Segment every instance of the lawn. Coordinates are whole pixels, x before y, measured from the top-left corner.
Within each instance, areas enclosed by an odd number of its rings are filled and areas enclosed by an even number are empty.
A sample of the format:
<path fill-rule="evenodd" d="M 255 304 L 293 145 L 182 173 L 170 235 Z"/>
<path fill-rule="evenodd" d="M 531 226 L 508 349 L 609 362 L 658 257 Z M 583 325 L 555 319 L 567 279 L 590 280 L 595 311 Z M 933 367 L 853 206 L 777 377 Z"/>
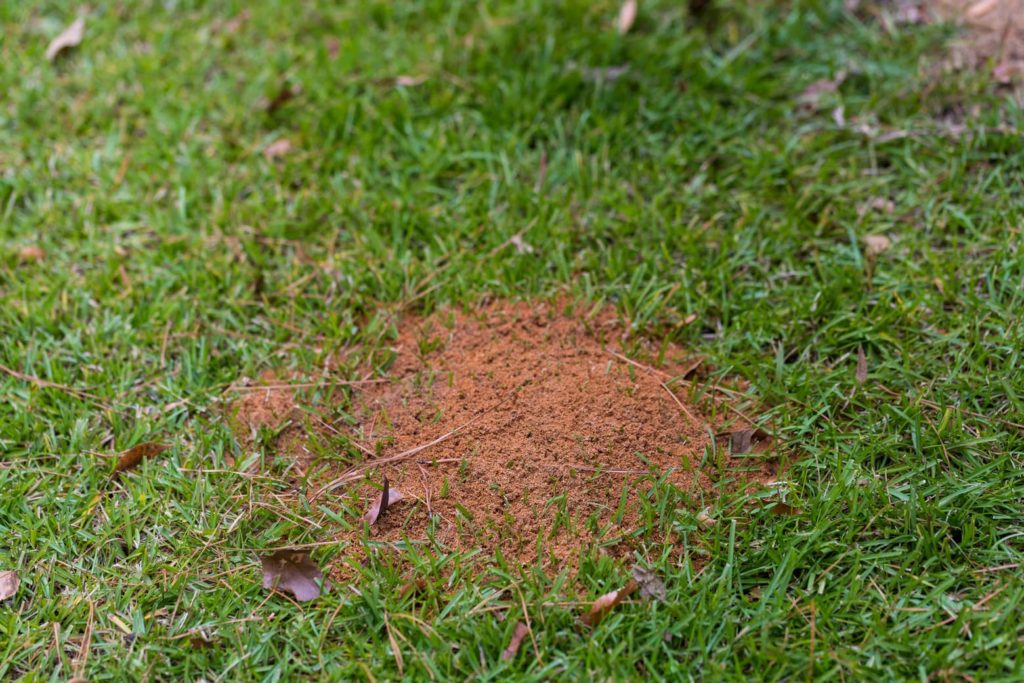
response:
<path fill-rule="evenodd" d="M 81 8 L 71 1 L 0 3 L 0 570 L 16 570 L 21 588 L 0 606 L 0 678 L 27 680 L 274 680 L 331 679 L 542 680 L 1023 680 L 1024 518 L 1024 284 L 1022 103 L 983 71 L 937 75 L 952 28 L 881 21 L 840 1 L 722 2 L 697 19 L 680 2 L 644 1 L 629 32 L 617 32 L 618 1 L 165 2 L 92 2 L 82 43 L 49 62 L 45 48 Z M 502 298 L 569 298 L 614 307 L 638 337 L 668 338 L 707 357 L 720 377 L 738 377 L 792 463 L 785 476 L 793 515 L 752 512 L 737 493 L 713 502 L 714 527 L 693 524 L 693 511 L 662 506 L 660 519 L 686 551 L 650 540 L 637 554 L 668 586 L 665 602 L 623 604 L 592 630 L 578 624 L 581 608 L 629 578 L 629 567 L 594 554 L 557 576 L 504 561 L 483 575 L 443 552 L 414 558 L 425 592 L 401 591 L 408 578 L 383 556 L 358 566 L 359 578 L 304 604 L 262 589 L 259 555 L 280 547 L 305 547 L 321 567 L 345 561 L 329 506 L 292 499 L 270 439 L 247 445 L 232 431 L 229 387 L 264 373 L 317 378 L 340 350 L 382 344 L 393 315 Z M 114 480 L 112 455 L 142 441 L 163 441 L 173 448 Z M 516 658 L 501 659 L 518 620 L 532 628 Z M 327 400 L 315 386 L 302 396 L 310 405 Z"/>

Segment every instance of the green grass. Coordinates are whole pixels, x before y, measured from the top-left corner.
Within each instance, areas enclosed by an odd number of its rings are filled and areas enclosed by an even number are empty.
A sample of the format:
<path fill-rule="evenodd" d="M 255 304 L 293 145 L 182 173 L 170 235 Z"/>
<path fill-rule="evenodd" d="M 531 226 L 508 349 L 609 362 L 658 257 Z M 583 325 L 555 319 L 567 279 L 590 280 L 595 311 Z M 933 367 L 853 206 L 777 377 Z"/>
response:
<path fill-rule="evenodd" d="M 44 61 L 46 43 L 74 18 L 77 2 L 6 2 L 0 10 L 0 364 L 15 372 L 88 392 L 88 398 L 0 373 L 0 569 L 17 568 L 22 589 L 0 608 L 0 679 L 193 680 L 399 679 L 395 642 L 407 677 L 427 679 L 959 680 L 1022 680 L 1024 514 L 1024 417 L 1022 185 L 1021 107 L 980 73 L 935 79 L 923 67 L 950 34 L 944 27 L 884 27 L 844 12 L 841 2 L 723 3 L 708 24 L 692 21 L 680 2 L 643 2 L 633 32 L 615 33 L 616 2 L 312 2 L 260 1 L 237 33 L 210 30 L 250 3 L 93 2 L 83 46 L 54 65 Z M 274 367 L 316 376 L 340 348 L 379 341 L 398 307 L 424 311 L 492 296 L 554 296 L 614 304 L 640 334 L 665 336 L 707 355 L 724 373 L 743 376 L 793 457 L 789 501 L 801 514 L 774 516 L 728 496 L 712 506 L 719 525 L 703 530 L 667 486 L 652 486 L 650 517 L 685 541 L 686 550 L 647 543 L 639 559 L 655 567 L 669 586 L 665 604 L 623 606 L 590 634 L 579 632 L 573 605 L 622 585 L 629 568 L 591 554 L 576 573 L 552 577 L 506 564 L 481 578 L 460 558 L 410 550 L 407 558 L 430 585 L 420 597 L 399 595 L 408 573 L 386 553 L 359 570 L 364 578 L 300 607 L 259 587 L 259 549 L 309 543 L 321 565 L 345 555 L 329 542 L 338 508 L 289 508 L 268 494 L 288 489 L 279 467 L 258 478 L 245 474 L 245 464 L 273 452 L 243 451 L 232 435 L 222 399 L 228 384 Z M 107 455 L 152 438 L 175 446 L 115 484 Z M 796 107 L 803 87 L 845 68 L 851 74 L 817 113 Z M 499 656 L 526 608 L 536 638 L 510 663 Z M 841 102 L 847 119 L 910 136 L 873 136 L 835 126 L 830 111 Z M 303 92 L 271 114 L 259 109 L 288 79 Z M 949 135 L 942 118 L 977 108 L 965 134 Z M 869 260 L 861 237 L 886 233 L 894 245 Z M 294 153 L 268 162 L 261 150 L 286 136 Z M 870 379 L 860 388 L 854 381 L 858 346 L 866 350 Z M 587 68 L 630 66 L 617 80 L 586 78 Z M 41 262 L 22 263 L 17 253 L 31 243 L 46 250 Z M 895 212 L 857 210 L 877 196 L 893 200 Z M 520 231 L 534 254 L 501 246 Z M 426 78 L 415 87 L 395 87 L 400 75 Z M 214 639 L 209 649 L 190 644 L 200 630 Z M 76 660 L 89 631 L 88 661 Z M 700 573 L 680 556 L 704 560 Z"/>

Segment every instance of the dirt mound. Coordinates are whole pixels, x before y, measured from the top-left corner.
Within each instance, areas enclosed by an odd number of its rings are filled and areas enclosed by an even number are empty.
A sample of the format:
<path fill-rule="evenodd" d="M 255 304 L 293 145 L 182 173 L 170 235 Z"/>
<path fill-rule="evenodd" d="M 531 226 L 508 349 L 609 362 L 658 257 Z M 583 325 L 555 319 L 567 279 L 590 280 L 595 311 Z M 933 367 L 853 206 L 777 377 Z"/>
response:
<path fill-rule="evenodd" d="M 650 529 L 657 505 L 667 499 L 697 515 L 720 490 L 767 478 L 772 468 L 766 459 L 730 457 L 727 445 L 714 439 L 719 426 L 688 401 L 690 378 L 701 362 L 672 345 L 642 347 L 640 357 L 663 358 L 657 369 L 621 355 L 622 327 L 609 311 L 586 316 L 563 303 L 499 303 L 471 312 L 447 311 L 401 323 L 386 383 L 359 385 L 350 404 L 348 433 L 360 454 L 357 460 L 312 477 L 309 494 L 320 504 L 345 503 L 354 528 L 341 536 L 350 541 L 429 543 L 446 549 L 495 551 L 520 562 L 573 563 L 580 549 L 601 546 L 614 556 L 628 552 L 639 538 L 664 538 L 664 530 Z M 351 514 L 371 507 L 384 477 L 405 496 L 369 528 Z M 268 408 L 251 396 L 239 405 L 240 421 L 250 425 L 246 407 Z M 304 468 L 314 472 L 319 464 L 309 461 Z"/>
<path fill-rule="evenodd" d="M 977 69 L 991 66 L 993 75 L 999 81 L 1006 83 L 1024 77 L 1024 0 L 940 0 L 938 4 L 940 16 L 945 19 L 961 22 L 965 28 L 963 35 L 954 43 L 951 56 L 955 68 Z"/>

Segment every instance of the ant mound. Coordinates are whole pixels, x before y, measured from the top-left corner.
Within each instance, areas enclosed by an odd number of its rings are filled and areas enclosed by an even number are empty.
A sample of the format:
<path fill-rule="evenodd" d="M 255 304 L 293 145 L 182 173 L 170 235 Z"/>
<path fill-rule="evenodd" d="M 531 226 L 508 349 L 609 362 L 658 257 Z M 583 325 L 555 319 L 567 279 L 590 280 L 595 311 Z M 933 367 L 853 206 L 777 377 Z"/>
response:
<path fill-rule="evenodd" d="M 672 345 L 630 347 L 637 361 L 621 353 L 622 327 L 611 311 L 581 314 L 564 304 L 502 303 L 471 311 L 444 311 L 401 323 L 385 382 L 359 384 L 347 409 L 351 440 L 359 458 L 340 471 L 336 468 L 309 488 L 316 504 L 344 503 L 351 527 L 340 536 L 355 546 L 422 544 L 443 551 L 481 551 L 525 564 L 539 562 L 549 568 L 577 563 L 581 552 L 597 549 L 621 557 L 645 540 L 666 540 L 676 508 L 687 508 L 692 522 L 720 492 L 767 480 L 772 467 L 766 458 L 730 456 L 728 445 L 715 443 L 716 423 L 687 398 L 699 388 L 694 376 L 701 362 Z M 382 505 L 385 478 L 389 504 Z"/>

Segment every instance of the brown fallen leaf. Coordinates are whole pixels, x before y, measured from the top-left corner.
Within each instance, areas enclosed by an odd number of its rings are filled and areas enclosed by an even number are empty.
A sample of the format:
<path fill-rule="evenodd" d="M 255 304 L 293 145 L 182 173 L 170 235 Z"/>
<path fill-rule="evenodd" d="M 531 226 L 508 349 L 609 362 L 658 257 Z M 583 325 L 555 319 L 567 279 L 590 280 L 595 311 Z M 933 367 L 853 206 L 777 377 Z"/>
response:
<path fill-rule="evenodd" d="M 824 78 L 815 81 L 806 86 L 797 98 L 798 104 L 805 109 L 814 110 L 818 109 L 822 99 L 827 95 L 837 93 L 839 88 L 845 80 L 846 76 L 846 71 L 840 71 L 832 78 Z"/>
<path fill-rule="evenodd" d="M 638 10 L 638 4 L 637 0 L 625 0 L 620 9 L 616 24 L 617 29 L 620 34 L 624 34 L 628 32 L 634 24 Z"/>
<path fill-rule="evenodd" d="M 142 442 L 120 453 L 112 474 L 115 478 L 122 472 L 133 468 L 140 464 L 143 459 L 156 456 L 168 449 L 168 445 L 152 442 Z"/>
<path fill-rule="evenodd" d="M 340 42 L 338 38 L 334 37 L 328 37 L 326 41 L 325 46 L 328 57 L 331 61 L 336 60 L 340 53 Z"/>
<path fill-rule="evenodd" d="M 964 13 L 964 17 L 969 20 L 976 20 L 981 18 L 990 13 L 999 6 L 1002 0 L 979 0 L 971 5 Z"/>
<path fill-rule="evenodd" d="M 800 509 L 794 507 L 784 502 L 779 502 L 770 508 L 770 512 L 773 514 L 783 516 L 793 516 L 798 515 L 801 513 Z"/>
<path fill-rule="evenodd" d="M 218 20 L 212 23 L 210 27 L 211 33 L 215 34 L 222 33 L 228 35 L 236 34 L 248 20 L 251 14 L 249 9 L 245 9 L 238 14 L 231 18 L 226 20 Z"/>
<path fill-rule="evenodd" d="M 418 578 L 407 583 L 400 587 L 398 592 L 400 597 L 404 598 L 417 593 L 424 591 L 427 586 L 426 580 L 422 578 Z"/>
<path fill-rule="evenodd" d="M 858 346 L 857 356 L 856 379 L 858 385 L 862 385 L 866 382 L 868 374 L 867 359 L 862 346 Z"/>
<path fill-rule="evenodd" d="M 889 249 L 892 243 L 890 239 L 884 235 L 866 235 L 863 239 L 866 248 L 865 250 L 868 258 L 874 258 Z"/>
<path fill-rule="evenodd" d="M 515 248 L 516 252 L 521 255 L 534 253 L 534 247 L 524 240 L 521 235 L 517 234 L 512 237 L 510 241 Z"/>
<path fill-rule="evenodd" d="M 80 44 L 84 37 L 85 22 L 83 17 L 79 17 L 61 33 L 50 42 L 47 48 L 45 55 L 47 60 L 52 62 L 62 53 L 67 50 Z"/>
<path fill-rule="evenodd" d="M 320 595 L 323 575 L 319 567 L 313 562 L 308 553 L 296 550 L 279 550 L 268 556 L 261 558 L 263 579 L 262 584 L 265 589 L 290 593 L 300 602 L 315 599 Z"/>
<path fill-rule="evenodd" d="M 16 572 L 11 570 L 0 571 L 0 602 L 8 599 L 14 596 L 17 592 L 20 585 L 20 580 Z"/>
<path fill-rule="evenodd" d="M 193 649 L 206 649 L 210 648 L 214 645 L 214 641 L 204 632 L 199 632 L 189 637 L 189 642 Z"/>
<path fill-rule="evenodd" d="M 589 611 L 580 617 L 580 621 L 586 626 L 593 628 L 615 607 L 638 589 L 639 585 L 635 579 L 630 579 L 622 588 L 605 594 L 596 599 Z"/>
<path fill-rule="evenodd" d="M 273 113 L 285 104 L 302 93 L 302 87 L 299 85 L 294 85 L 286 81 L 274 97 L 271 99 L 264 98 L 260 103 L 261 108 L 268 113 Z"/>
<path fill-rule="evenodd" d="M 292 149 L 292 143 L 286 138 L 282 138 L 273 142 L 264 149 L 263 154 L 266 159 L 271 160 L 281 157 L 289 153 Z"/>
<path fill-rule="evenodd" d="M 370 525 L 375 524 L 378 520 L 387 510 L 390 506 L 399 501 L 404 499 L 404 494 L 397 490 L 390 489 L 389 483 L 386 475 L 383 479 L 383 487 L 381 492 L 376 501 L 364 516 L 364 520 Z"/>
<path fill-rule="evenodd" d="M 529 632 L 528 627 L 522 622 L 517 622 L 512 636 L 508 645 L 501 655 L 501 659 L 507 661 L 512 660 L 517 654 L 523 640 Z"/>
<path fill-rule="evenodd" d="M 697 523 L 703 528 L 707 529 L 717 525 L 718 521 L 710 515 L 709 510 L 705 507 L 697 516 Z"/>
<path fill-rule="evenodd" d="M 857 205 L 857 211 L 858 217 L 862 217 L 871 211 L 877 211 L 887 214 L 891 214 L 895 212 L 896 206 L 894 201 L 886 197 L 875 197 L 867 201 L 861 203 Z"/>
<path fill-rule="evenodd" d="M 19 262 L 23 264 L 34 263 L 40 261 L 45 257 L 45 253 L 43 249 L 37 245 L 28 245 L 21 248 L 18 253 Z"/>
<path fill-rule="evenodd" d="M 648 600 L 664 601 L 667 595 L 667 591 L 663 581 L 653 570 L 636 565 L 631 569 L 631 574 L 639 586 L 639 589 L 641 598 Z"/>
<path fill-rule="evenodd" d="M 730 433 L 730 445 L 732 454 L 743 454 L 750 451 L 755 443 L 770 437 L 768 433 L 763 430 L 758 428 L 752 429 L 741 429 Z"/>
<path fill-rule="evenodd" d="M 403 87 L 414 87 L 426 82 L 427 78 L 426 76 L 419 76 L 399 75 L 394 81 L 396 86 Z"/>

